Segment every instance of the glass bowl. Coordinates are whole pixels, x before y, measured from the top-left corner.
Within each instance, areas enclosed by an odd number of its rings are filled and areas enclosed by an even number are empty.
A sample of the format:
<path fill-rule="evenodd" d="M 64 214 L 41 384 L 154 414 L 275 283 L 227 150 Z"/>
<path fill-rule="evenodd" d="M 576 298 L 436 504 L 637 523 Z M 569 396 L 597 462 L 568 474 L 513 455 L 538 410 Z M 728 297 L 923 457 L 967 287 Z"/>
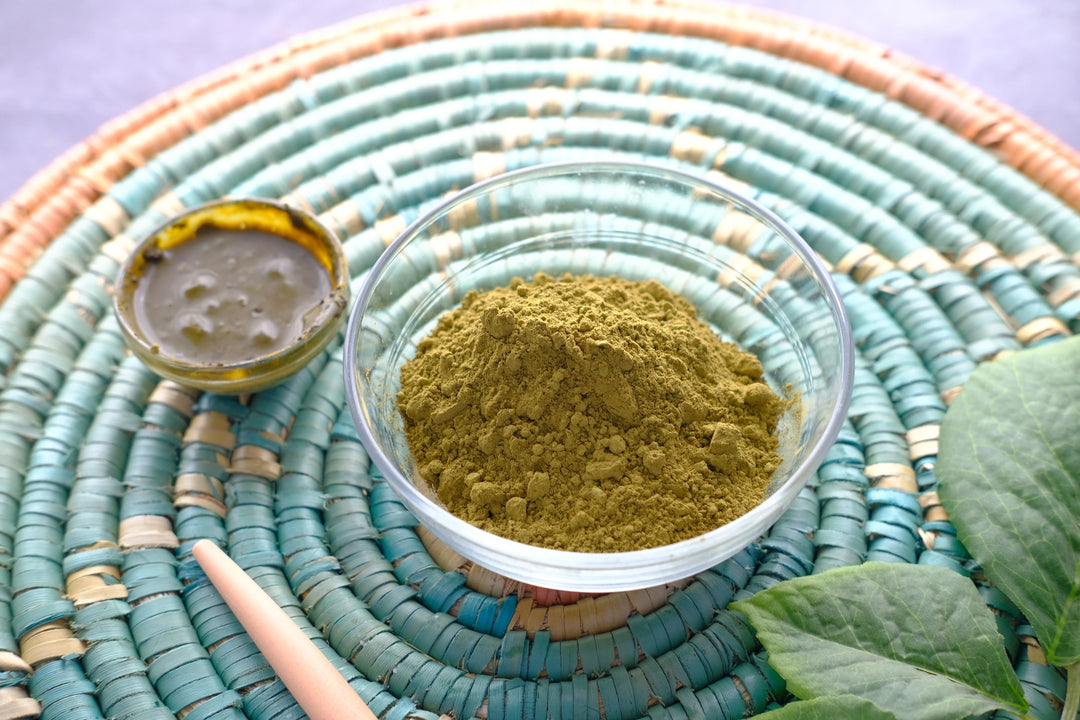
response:
<path fill-rule="evenodd" d="M 680 579 L 722 562 L 759 538 L 783 512 L 818 468 L 846 416 L 853 378 L 853 344 L 845 310 L 826 267 L 800 237 L 772 213 L 739 193 L 709 180 L 666 167 L 610 162 L 538 166 L 494 177 L 454 195 L 412 224 L 383 254 L 366 277 L 350 315 L 345 344 L 346 396 L 358 433 L 381 474 L 424 527 L 464 557 L 504 576 L 540 587 L 583 592 L 608 592 L 648 587 Z M 627 280 L 655 280 L 687 298 L 721 337 L 760 357 L 769 385 L 782 396 L 799 398 L 779 424 L 781 465 L 771 478 L 764 501 L 737 519 L 696 537 L 660 547 L 613 553 L 572 552 L 524 544 L 482 530 L 448 512 L 420 476 L 408 446 L 396 398 L 401 368 L 441 315 L 457 306 L 469 290 L 506 286 L 515 276 L 528 280 L 540 271 L 556 277 L 564 273 L 618 276 Z"/>
<path fill-rule="evenodd" d="M 337 334 L 344 322 L 350 292 L 347 262 L 342 245 L 335 234 L 310 213 L 273 201 L 257 199 L 218 200 L 193 207 L 163 223 L 140 241 L 122 265 L 115 284 L 114 309 L 123 335 L 130 349 L 156 374 L 184 385 L 224 394 L 238 395 L 259 391 L 284 381 L 322 351 Z M 313 272 L 326 272 L 327 292 L 311 306 L 296 304 L 288 293 L 278 296 L 275 320 L 297 327 L 295 336 L 286 333 L 283 347 L 226 358 L 204 347 L 184 356 L 156 341 L 155 330 L 146 317 L 146 301 L 139 298 L 140 283 L 155 283 L 154 264 L 169 260 L 169 253 L 204 239 L 203 233 L 223 233 L 225 261 L 244 264 L 284 261 L 278 266 L 279 278 L 302 266 L 294 261 L 302 256 L 308 265 L 315 261 Z M 175 251 L 176 274 L 208 272 L 216 288 L 234 287 L 239 274 L 224 267 L 191 268 Z M 232 249 L 239 232 L 261 239 L 253 258 L 243 259 Z M 207 302 L 197 287 L 184 292 L 193 304 Z M 235 323 L 237 332 L 246 324 L 257 322 L 260 311 L 253 307 L 254 313 Z M 157 302 L 182 302 L 180 294 L 156 297 Z M 278 250 L 294 246 L 269 241 L 283 239 L 301 247 L 282 254 Z M 192 244 L 186 247 L 199 256 L 204 250 Z M 234 292 L 247 292 L 243 286 Z"/>

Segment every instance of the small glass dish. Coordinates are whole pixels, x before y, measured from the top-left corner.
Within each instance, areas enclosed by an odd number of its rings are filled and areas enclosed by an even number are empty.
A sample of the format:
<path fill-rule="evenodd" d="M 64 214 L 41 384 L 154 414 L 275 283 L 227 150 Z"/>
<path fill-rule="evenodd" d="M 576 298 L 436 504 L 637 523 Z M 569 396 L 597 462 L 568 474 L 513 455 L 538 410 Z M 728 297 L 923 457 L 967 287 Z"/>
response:
<path fill-rule="evenodd" d="M 326 347 L 343 325 L 349 298 L 349 273 L 342 245 L 334 233 L 311 214 L 280 203 L 258 199 L 220 200 L 200 205 L 171 218 L 140 241 L 122 265 L 115 283 L 114 308 L 123 336 L 134 353 L 156 374 L 184 385 L 224 394 L 246 394 L 265 389 L 284 381 Z M 213 348 L 184 353 L 169 350 L 156 336 L 163 330 L 148 323 L 147 298 L 154 288 L 146 286 L 183 272 L 205 272 L 216 286 L 234 285 L 244 265 L 278 258 L 282 247 L 294 258 L 278 266 L 277 277 L 302 265 L 293 261 L 300 258 L 308 273 L 327 274 L 319 279 L 326 292 L 297 304 L 283 296 L 273 310 L 284 327 L 289 323 L 297 330 L 282 335 L 282 341 L 264 351 L 257 346 L 240 350 L 226 358 Z M 218 251 L 228 262 L 216 267 L 191 267 L 203 249 L 193 244 L 204 240 L 207 233 L 222 233 Z M 240 317 L 232 316 L 237 331 L 272 314 L 253 305 L 250 314 L 236 310 Z M 248 246 L 248 259 L 228 256 L 241 233 L 259 244 Z M 171 253 L 178 258 L 184 244 L 190 252 L 173 273 L 158 272 Z M 172 287 L 167 294 L 153 298 L 155 302 L 181 302 L 184 298 Z M 180 321 L 180 310 L 168 321 L 170 333 Z M 197 298 L 199 288 L 188 287 L 186 297 Z M 281 240 L 294 242 L 302 251 L 282 244 Z M 241 288 L 235 292 L 246 292 L 257 288 Z M 213 319 L 207 314 L 207 329 Z"/>
<path fill-rule="evenodd" d="M 388 248 L 367 276 L 350 316 L 345 343 L 346 397 L 359 434 L 377 468 L 424 527 L 461 555 L 504 576 L 541 587 L 582 592 L 608 592 L 653 586 L 680 579 L 722 562 L 760 537 L 785 510 L 816 470 L 837 435 L 850 401 L 854 359 L 851 331 L 840 297 L 826 267 L 795 232 L 761 205 L 717 183 L 666 167 L 610 162 L 539 166 L 498 176 L 457 193 L 416 221 Z M 407 443 L 397 401 L 401 368 L 441 315 L 457 306 L 468 291 L 506 286 L 514 276 L 529 280 L 539 271 L 555 277 L 565 273 L 619 276 L 627 280 L 656 280 L 687 298 L 720 336 L 759 356 L 770 386 L 781 395 L 800 398 L 781 420 L 779 429 L 781 465 L 772 477 L 764 502 L 735 520 L 696 537 L 660 547 L 613 553 L 570 552 L 524 544 L 481 530 L 447 511 L 419 474 Z"/>

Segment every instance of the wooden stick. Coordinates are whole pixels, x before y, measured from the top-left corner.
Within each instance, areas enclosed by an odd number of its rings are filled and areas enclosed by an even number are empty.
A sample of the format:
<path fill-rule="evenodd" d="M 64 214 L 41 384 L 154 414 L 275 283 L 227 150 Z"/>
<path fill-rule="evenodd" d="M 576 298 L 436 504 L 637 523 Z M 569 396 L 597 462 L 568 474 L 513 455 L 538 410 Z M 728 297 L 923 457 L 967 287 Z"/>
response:
<path fill-rule="evenodd" d="M 213 542 L 203 539 L 194 544 L 192 551 L 196 560 L 274 670 L 301 707 L 312 720 L 339 720 L 343 718 L 362 720 L 376 720 L 376 717 L 332 664 L 291 619 L 254 581 Z"/>

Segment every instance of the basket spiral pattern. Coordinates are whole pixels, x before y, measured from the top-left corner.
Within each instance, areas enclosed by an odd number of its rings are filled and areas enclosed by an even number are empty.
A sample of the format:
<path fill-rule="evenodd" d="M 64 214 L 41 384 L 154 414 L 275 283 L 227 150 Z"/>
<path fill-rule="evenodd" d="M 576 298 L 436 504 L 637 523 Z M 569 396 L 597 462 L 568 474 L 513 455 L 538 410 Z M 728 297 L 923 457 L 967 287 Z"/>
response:
<path fill-rule="evenodd" d="M 940 418 L 978 362 L 1068 337 L 1080 324 L 1080 156 L 1026 119 L 968 86 L 875 45 L 803 21 L 756 10 L 690 0 L 513 4 L 477 0 L 401 7 L 298 38 L 170 92 L 111 123 L 47 167 L 0 209 L 0 718 L 293 718 L 303 714 L 191 558 L 191 543 L 207 537 L 222 545 L 322 648 L 378 716 L 385 718 L 741 718 L 789 699 L 744 618 L 726 609 L 729 602 L 792 577 L 872 560 L 942 565 L 973 578 L 995 615 L 1036 717 L 1054 718 L 1065 689 L 1017 608 L 979 576 L 937 500 L 934 468 Z M 119 265 L 141 235 L 188 206 L 226 196 L 269 196 L 311 209 L 342 235 L 355 282 L 406 225 L 449 193 L 500 172 L 540 163 L 585 158 L 639 160 L 665 164 L 732 182 L 786 219 L 832 268 L 852 321 L 857 347 L 855 389 L 848 420 L 813 482 L 767 536 L 735 558 L 683 582 L 636 592 L 587 596 L 523 586 L 469 564 L 421 529 L 369 464 L 344 406 L 340 340 L 284 385 L 245 399 L 201 394 L 156 378 L 127 352 L 110 309 L 110 286 Z M 785 269 L 749 241 L 738 248 L 750 273 L 782 275 Z"/>

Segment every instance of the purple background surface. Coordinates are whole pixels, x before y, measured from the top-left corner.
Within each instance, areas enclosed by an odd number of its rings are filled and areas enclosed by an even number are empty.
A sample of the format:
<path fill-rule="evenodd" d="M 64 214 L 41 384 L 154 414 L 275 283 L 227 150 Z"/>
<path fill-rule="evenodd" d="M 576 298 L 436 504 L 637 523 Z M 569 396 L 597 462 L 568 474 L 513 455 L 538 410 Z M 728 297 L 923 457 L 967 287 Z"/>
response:
<path fill-rule="evenodd" d="M 403 4 L 392 0 L 139 0 L 3 0 L 0 9 L 0 201 L 13 193 L 33 174 L 71 146 L 92 134 L 100 125 L 161 93 L 232 61 L 290 38 L 370 11 Z M 1080 3 L 1067 0 L 783 0 L 757 0 L 746 4 L 809 18 L 873 40 L 962 79 L 1026 115 L 1073 146 L 1080 148 Z"/>

